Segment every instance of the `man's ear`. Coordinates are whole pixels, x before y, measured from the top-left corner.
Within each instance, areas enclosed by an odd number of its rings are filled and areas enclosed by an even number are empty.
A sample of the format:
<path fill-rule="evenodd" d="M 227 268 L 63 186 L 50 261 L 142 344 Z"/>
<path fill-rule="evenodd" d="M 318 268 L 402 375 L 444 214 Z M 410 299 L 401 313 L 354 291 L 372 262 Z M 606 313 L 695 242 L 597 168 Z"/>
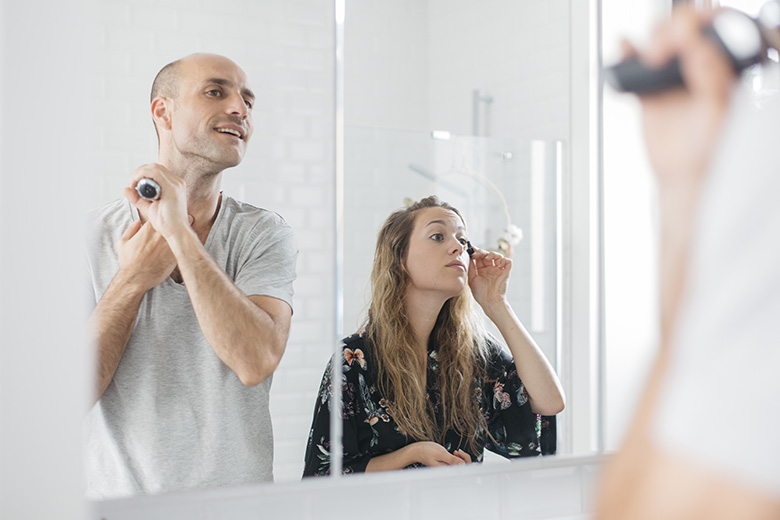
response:
<path fill-rule="evenodd" d="M 157 128 L 171 129 L 171 116 L 173 100 L 165 97 L 156 97 L 151 104 L 151 110 L 153 119 Z"/>

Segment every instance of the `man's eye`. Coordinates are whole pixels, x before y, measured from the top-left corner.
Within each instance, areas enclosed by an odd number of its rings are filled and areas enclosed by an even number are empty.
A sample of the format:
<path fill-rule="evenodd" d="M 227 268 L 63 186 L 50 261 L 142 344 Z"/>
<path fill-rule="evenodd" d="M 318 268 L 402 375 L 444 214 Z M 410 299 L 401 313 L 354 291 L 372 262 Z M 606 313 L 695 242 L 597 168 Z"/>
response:
<path fill-rule="evenodd" d="M 248 108 L 251 109 L 253 106 L 253 101 L 249 100 L 250 99 L 245 99 L 245 103 Z"/>
<path fill-rule="evenodd" d="M 458 239 L 462 246 L 463 245 L 467 245 L 468 241 L 466 238 L 460 238 Z"/>
<path fill-rule="evenodd" d="M 207 95 L 214 97 L 218 97 L 221 96 L 221 91 L 217 90 L 218 89 L 215 89 L 207 91 Z"/>
<path fill-rule="evenodd" d="M 439 233 L 432 234 L 430 238 L 435 241 L 439 241 L 443 240 L 443 235 Z"/>

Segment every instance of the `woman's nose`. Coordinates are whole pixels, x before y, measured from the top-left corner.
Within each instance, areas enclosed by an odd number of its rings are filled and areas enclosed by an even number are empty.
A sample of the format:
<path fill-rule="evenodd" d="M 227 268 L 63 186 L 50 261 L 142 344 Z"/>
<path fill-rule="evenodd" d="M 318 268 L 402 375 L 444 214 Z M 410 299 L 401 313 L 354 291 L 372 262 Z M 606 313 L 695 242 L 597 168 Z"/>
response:
<path fill-rule="evenodd" d="M 458 239 L 454 239 L 454 243 L 450 252 L 460 254 L 465 250 L 465 247 L 463 243 Z"/>

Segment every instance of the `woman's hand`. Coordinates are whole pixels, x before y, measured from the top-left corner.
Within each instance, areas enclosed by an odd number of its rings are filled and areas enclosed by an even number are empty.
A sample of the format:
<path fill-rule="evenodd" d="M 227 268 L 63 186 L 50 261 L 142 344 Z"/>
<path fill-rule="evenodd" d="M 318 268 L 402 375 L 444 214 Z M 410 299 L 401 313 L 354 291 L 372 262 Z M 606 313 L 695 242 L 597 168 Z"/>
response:
<path fill-rule="evenodd" d="M 430 467 L 453 465 L 460 465 L 472 462 L 470 455 L 462 450 L 457 450 L 451 454 L 440 444 L 430 441 L 418 441 L 392 452 L 371 459 L 366 468 L 366 472 L 402 469 L 412 464 L 417 463 Z"/>
<path fill-rule="evenodd" d="M 458 449 L 452 454 L 460 458 L 466 463 L 468 464 L 472 462 L 471 456 L 469 454 L 462 450 Z"/>
<path fill-rule="evenodd" d="M 457 450 L 453 453 L 449 453 L 443 446 L 435 442 L 429 441 L 419 441 L 411 445 L 415 451 L 414 462 L 418 462 L 428 467 L 442 466 L 447 465 L 459 465 L 471 462 L 471 457 L 462 450 Z"/>
<path fill-rule="evenodd" d="M 512 264 L 512 260 L 496 252 L 491 252 L 474 247 L 475 251 L 471 257 L 470 267 L 468 273 L 469 283 L 473 296 L 483 309 L 492 304 L 502 302 L 505 297 Z"/>

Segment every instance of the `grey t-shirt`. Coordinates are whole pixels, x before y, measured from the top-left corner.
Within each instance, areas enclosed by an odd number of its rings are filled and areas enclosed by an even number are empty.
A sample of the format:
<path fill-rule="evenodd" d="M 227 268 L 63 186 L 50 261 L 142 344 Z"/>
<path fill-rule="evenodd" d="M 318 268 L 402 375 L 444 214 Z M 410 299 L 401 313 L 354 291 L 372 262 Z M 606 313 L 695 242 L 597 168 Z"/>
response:
<path fill-rule="evenodd" d="M 85 419 L 87 498 L 107 498 L 199 488 L 272 481 L 273 438 L 268 406 L 271 377 L 255 387 L 248 387 L 218 358 L 203 336 L 185 286 L 169 278 L 147 292 L 141 304 L 134 329 L 112 381 Z M 279 215 L 223 196 L 221 207 L 204 247 L 244 294 L 270 296 L 292 304 L 297 248 L 292 230 Z M 119 267 L 116 243 L 138 214 L 126 200 L 120 199 L 90 212 L 89 274 L 95 303 L 99 301 Z"/>

